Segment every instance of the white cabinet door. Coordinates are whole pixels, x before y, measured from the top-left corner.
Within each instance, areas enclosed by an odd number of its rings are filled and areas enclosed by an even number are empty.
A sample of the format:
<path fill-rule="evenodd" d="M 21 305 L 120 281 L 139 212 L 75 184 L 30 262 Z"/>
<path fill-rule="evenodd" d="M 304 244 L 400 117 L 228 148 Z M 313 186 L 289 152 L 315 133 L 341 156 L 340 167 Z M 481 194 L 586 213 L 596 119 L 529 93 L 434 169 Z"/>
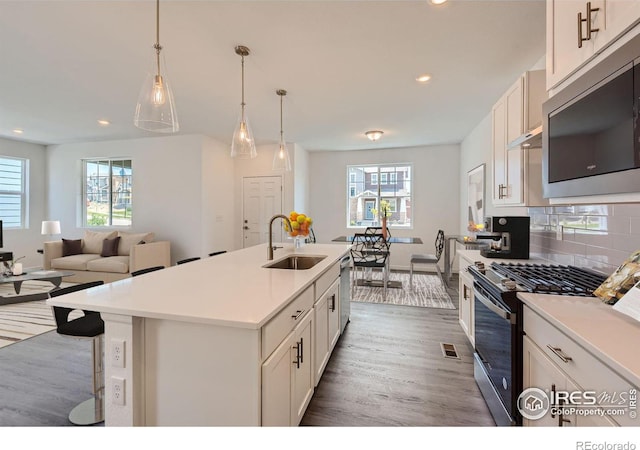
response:
<path fill-rule="evenodd" d="M 530 387 L 540 389 L 548 393 L 553 391 L 566 389 L 566 376 L 526 335 L 523 339 L 523 391 Z M 523 418 L 523 426 L 560 426 L 560 422 L 561 418 L 548 412 L 544 416 L 539 419 L 533 420 Z M 563 420 L 571 420 L 571 418 L 563 418 L 562 427 L 570 423 Z"/>
<path fill-rule="evenodd" d="M 616 40 L 632 27 L 640 21 L 640 2 L 637 0 L 606 0 L 606 10 L 604 16 L 604 29 L 602 29 L 594 36 L 594 43 L 595 51 L 598 52 Z"/>
<path fill-rule="evenodd" d="M 466 268 L 460 270 L 459 279 L 459 322 L 463 330 L 467 336 L 472 346 L 475 346 L 474 333 L 474 317 L 473 310 L 474 306 L 473 285 L 473 277 L 467 272 Z"/>
<path fill-rule="evenodd" d="M 294 357 L 291 361 L 297 361 L 289 367 L 291 367 L 292 394 L 291 415 L 291 425 L 298 426 L 313 395 L 314 390 L 313 351 L 312 326 L 313 328 L 313 312 L 309 312 L 294 330 L 294 341 L 292 349 Z"/>
<path fill-rule="evenodd" d="M 550 89 L 558 84 L 581 66 L 595 54 L 595 40 L 600 38 L 599 33 L 604 33 L 606 25 L 604 19 L 604 0 L 591 0 L 591 9 L 598 8 L 600 10 L 588 14 L 586 1 L 582 0 L 547 0 L 547 89 Z M 591 34 L 591 39 L 582 41 L 579 48 L 579 32 L 583 38 L 587 38 L 587 27 L 586 20 L 589 14 L 591 28 L 600 30 Z M 584 21 L 579 23 L 577 14 L 581 14 Z"/>
<path fill-rule="evenodd" d="M 315 333 L 314 332 L 315 337 L 314 341 L 315 351 L 314 377 L 315 381 L 314 385 L 316 386 L 319 382 L 330 354 L 328 328 L 329 330 L 328 317 L 329 317 L 327 296 L 322 295 L 320 299 L 315 303 L 314 307 L 315 321 L 314 325 Z"/>
<path fill-rule="evenodd" d="M 294 341 L 294 333 L 290 333 L 288 336 L 263 364 L 262 369 L 262 426 L 289 426 L 291 422 L 292 388 L 292 369 L 295 359 L 296 353 L 293 349 Z"/>
<path fill-rule="evenodd" d="M 507 188 L 505 152 L 506 150 L 506 106 L 504 95 L 492 108 L 492 136 L 493 158 L 493 183 L 492 196 L 494 205 L 504 204 L 505 193 Z"/>
<path fill-rule="evenodd" d="M 335 346 L 340 336 L 340 284 L 338 279 L 329 290 L 329 294 L 327 299 L 328 307 L 328 333 L 329 351 L 331 352 Z"/>

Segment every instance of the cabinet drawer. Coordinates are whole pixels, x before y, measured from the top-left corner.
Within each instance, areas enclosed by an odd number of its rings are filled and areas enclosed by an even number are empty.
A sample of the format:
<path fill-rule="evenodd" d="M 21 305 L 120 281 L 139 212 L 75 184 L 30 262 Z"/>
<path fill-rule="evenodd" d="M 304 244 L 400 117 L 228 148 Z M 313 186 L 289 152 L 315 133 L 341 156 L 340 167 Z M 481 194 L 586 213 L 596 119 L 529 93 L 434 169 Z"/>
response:
<path fill-rule="evenodd" d="M 327 271 L 318 278 L 315 283 L 315 298 L 319 299 L 340 275 L 340 266 L 338 262 L 333 265 Z"/>
<path fill-rule="evenodd" d="M 311 286 L 291 302 L 262 328 L 262 361 L 266 359 L 312 308 L 314 301 L 314 288 Z"/>
<path fill-rule="evenodd" d="M 599 400 L 608 394 L 611 398 L 607 401 L 599 402 L 606 408 L 607 404 L 620 405 L 618 404 L 628 405 L 630 389 L 637 389 L 588 351 L 532 310 L 525 306 L 524 311 L 524 330 L 527 336 L 565 373 L 584 391 L 594 391 Z M 630 419 L 628 410 L 624 415 L 617 416 L 613 419 L 621 425 L 630 425 L 637 426 L 637 420 Z M 622 404 L 620 394 L 626 399 Z"/>

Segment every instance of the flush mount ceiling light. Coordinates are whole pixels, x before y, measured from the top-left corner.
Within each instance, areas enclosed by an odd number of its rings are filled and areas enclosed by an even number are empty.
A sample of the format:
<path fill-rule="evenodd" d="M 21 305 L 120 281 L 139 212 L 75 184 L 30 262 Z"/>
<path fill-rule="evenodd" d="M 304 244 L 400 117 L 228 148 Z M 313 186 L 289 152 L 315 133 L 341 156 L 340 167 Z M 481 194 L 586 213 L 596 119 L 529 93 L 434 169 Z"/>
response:
<path fill-rule="evenodd" d="M 245 109 L 244 86 L 244 57 L 250 54 L 249 48 L 242 46 L 235 46 L 235 52 L 241 57 L 242 79 L 242 92 L 241 111 L 239 119 L 233 135 L 231 153 L 231 158 L 250 159 L 255 158 L 257 155 L 255 144 Z"/>
<path fill-rule="evenodd" d="M 110 125 L 110 121 L 104 119 L 100 119 L 96 122 L 101 126 L 106 126 Z"/>
<path fill-rule="evenodd" d="M 134 125 L 139 128 L 150 131 L 165 133 L 173 133 L 179 131 L 179 125 L 176 113 L 173 95 L 166 74 L 161 76 L 161 60 L 160 55 L 162 48 L 159 42 L 159 0 L 156 0 L 156 42 L 154 46 L 155 52 L 155 59 L 154 70 L 149 72 L 141 89 L 139 95 L 134 118 Z M 166 73 L 166 63 L 163 57 L 163 66 Z"/>
<path fill-rule="evenodd" d="M 416 81 L 420 82 L 421 83 L 425 83 L 431 80 L 431 75 L 429 74 L 423 74 L 417 77 L 416 76 Z"/>
<path fill-rule="evenodd" d="M 380 139 L 383 134 L 383 131 L 376 130 L 373 130 L 365 132 L 365 134 L 370 140 L 375 142 L 376 141 Z"/>
<path fill-rule="evenodd" d="M 431 3 L 435 5 L 439 5 L 444 3 L 448 0 L 430 0 Z"/>
<path fill-rule="evenodd" d="M 275 151 L 272 166 L 273 170 L 291 171 L 291 164 L 288 150 L 283 135 L 283 97 L 287 94 L 286 90 L 279 89 L 276 92 L 279 97 L 280 95 L 280 140 L 278 149 Z"/>

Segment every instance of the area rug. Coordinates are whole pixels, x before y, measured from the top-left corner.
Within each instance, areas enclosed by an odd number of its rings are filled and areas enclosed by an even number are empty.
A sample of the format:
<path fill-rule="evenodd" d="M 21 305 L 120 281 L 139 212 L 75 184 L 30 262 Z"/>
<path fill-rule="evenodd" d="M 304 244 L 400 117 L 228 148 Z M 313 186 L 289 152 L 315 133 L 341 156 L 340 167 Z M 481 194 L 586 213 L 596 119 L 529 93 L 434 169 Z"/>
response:
<path fill-rule="evenodd" d="M 402 288 L 387 288 L 386 300 L 383 299 L 383 287 L 356 286 L 353 292 L 351 300 L 357 302 L 382 303 L 410 306 L 447 309 L 455 309 L 454 305 L 439 277 L 431 274 L 418 274 L 414 273 L 413 280 L 413 289 L 409 288 L 409 273 L 401 273 L 391 272 L 388 280 L 394 280 L 402 282 Z M 374 272 L 371 279 L 381 279 L 382 277 L 380 272 Z"/>
<path fill-rule="evenodd" d="M 7 346 L 14 343 L 52 330 L 56 328 L 51 308 L 44 300 L 0 305 L 0 348 Z M 23 283 L 19 296 L 47 292 L 54 288 L 51 282 L 30 280 Z M 0 297 L 17 297 L 12 284 L 1 284 L 0 289 Z M 62 282 L 61 287 L 71 284 Z"/>

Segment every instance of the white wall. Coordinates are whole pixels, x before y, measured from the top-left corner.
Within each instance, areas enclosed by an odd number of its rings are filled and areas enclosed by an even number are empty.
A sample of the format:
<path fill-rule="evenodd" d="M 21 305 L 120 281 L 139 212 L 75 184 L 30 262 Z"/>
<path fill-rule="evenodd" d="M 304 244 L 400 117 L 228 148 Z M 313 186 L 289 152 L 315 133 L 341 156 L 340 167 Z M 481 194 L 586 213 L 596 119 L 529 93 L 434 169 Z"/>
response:
<path fill-rule="evenodd" d="M 310 192 L 309 213 L 314 220 L 313 226 L 318 242 L 328 243 L 335 237 L 342 235 L 350 235 L 363 229 L 346 227 L 347 166 L 361 164 L 412 163 L 414 180 L 412 205 L 414 225 L 413 230 L 404 230 L 392 229 L 392 236 L 413 236 L 423 239 L 423 245 L 393 244 L 392 268 L 408 269 L 410 253 L 433 253 L 435 238 L 439 229 L 443 229 L 447 235 L 454 233 L 460 228 L 459 204 L 460 194 L 460 148 L 456 145 L 442 145 L 420 147 L 331 152 L 309 152 L 309 172 Z"/>
<path fill-rule="evenodd" d="M 293 197 L 294 202 L 293 207 L 294 211 L 304 212 L 308 210 L 309 200 L 309 160 L 307 151 L 297 144 L 294 144 L 294 160 L 292 164 L 294 174 Z"/>
<path fill-rule="evenodd" d="M 215 237 L 216 214 L 211 214 L 211 198 L 202 193 L 219 190 L 232 198 L 232 183 L 225 190 L 217 181 L 203 178 L 206 173 L 205 167 L 224 160 L 224 156 L 217 155 L 225 146 L 201 135 L 184 135 L 116 141 L 91 142 L 50 146 L 47 152 L 49 178 L 48 191 L 49 218 L 61 221 L 62 238 L 81 238 L 84 231 L 81 226 L 81 160 L 87 158 L 110 157 L 120 157 L 132 160 L 133 178 L 133 224 L 130 230 L 136 232 L 154 231 L 157 240 L 171 240 L 172 262 L 191 256 L 203 256 L 215 249 L 219 242 L 232 241 L 231 236 L 226 226 L 221 228 L 221 233 Z M 231 172 L 230 163 L 219 172 Z M 221 224 L 226 224 L 227 218 L 224 212 Z M 211 173 L 216 173 L 218 169 L 212 168 Z"/>
<path fill-rule="evenodd" d="M 42 256 L 37 253 L 37 249 L 41 249 L 45 238 L 40 234 L 41 228 L 41 222 L 50 218 L 46 214 L 46 187 L 47 183 L 46 166 L 46 146 L 27 143 L 0 138 L 0 155 L 5 156 L 24 158 L 29 160 L 28 187 L 28 204 L 27 221 L 24 229 L 3 229 L 3 251 L 9 251 L 13 252 L 14 259 L 25 256 L 21 261 L 25 267 L 34 267 L 42 265 Z"/>

